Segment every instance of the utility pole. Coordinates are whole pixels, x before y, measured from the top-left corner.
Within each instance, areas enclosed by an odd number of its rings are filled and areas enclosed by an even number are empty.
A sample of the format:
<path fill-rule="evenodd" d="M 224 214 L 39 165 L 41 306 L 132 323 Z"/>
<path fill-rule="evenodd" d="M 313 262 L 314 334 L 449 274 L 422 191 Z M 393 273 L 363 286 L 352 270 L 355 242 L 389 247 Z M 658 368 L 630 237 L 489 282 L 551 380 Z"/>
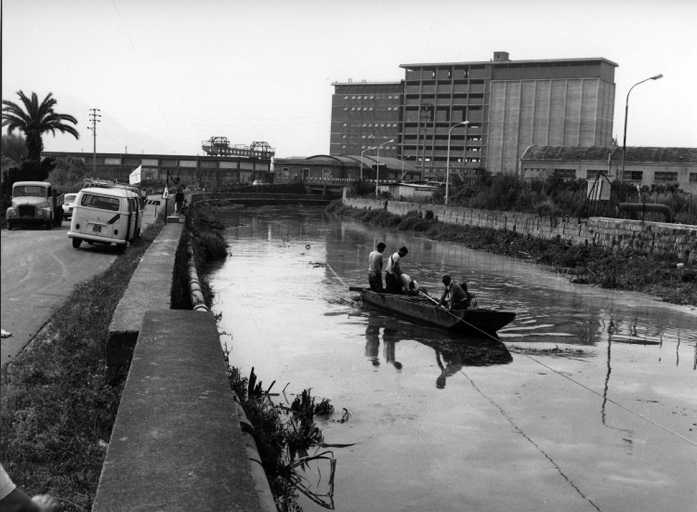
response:
<path fill-rule="evenodd" d="M 93 176 L 91 177 L 96 178 L 96 134 L 97 136 L 96 127 L 96 123 L 101 122 L 100 120 L 101 114 L 97 114 L 100 112 L 100 109 L 92 108 L 90 111 L 90 120 L 92 123 L 92 127 L 87 126 L 93 133 Z"/>

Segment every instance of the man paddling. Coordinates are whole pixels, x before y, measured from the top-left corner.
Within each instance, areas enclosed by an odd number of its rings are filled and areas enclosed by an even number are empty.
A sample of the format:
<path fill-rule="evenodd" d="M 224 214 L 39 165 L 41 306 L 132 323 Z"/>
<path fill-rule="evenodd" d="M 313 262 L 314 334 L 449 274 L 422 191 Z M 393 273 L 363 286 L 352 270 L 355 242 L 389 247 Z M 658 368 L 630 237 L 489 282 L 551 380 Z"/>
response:
<path fill-rule="evenodd" d="M 369 271 L 368 278 L 370 289 L 375 292 L 381 293 L 384 291 L 382 279 L 383 258 L 383 254 L 382 254 L 386 247 L 384 243 L 381 242 L 377 244 L 376 249 L 369 254 Z"/>
<path fill-rule="evenodd" d="M 443 275 L 442 279 L 445 289 L 438 304 L 438 307 L 443 306 L 448 299 L 448 309 L 455 310 L 460 310 L 467 309 L 469 305 L 469 302 L 467 294 L 463 288 L 457 283 L 453 281 L 449 275 Z"/>

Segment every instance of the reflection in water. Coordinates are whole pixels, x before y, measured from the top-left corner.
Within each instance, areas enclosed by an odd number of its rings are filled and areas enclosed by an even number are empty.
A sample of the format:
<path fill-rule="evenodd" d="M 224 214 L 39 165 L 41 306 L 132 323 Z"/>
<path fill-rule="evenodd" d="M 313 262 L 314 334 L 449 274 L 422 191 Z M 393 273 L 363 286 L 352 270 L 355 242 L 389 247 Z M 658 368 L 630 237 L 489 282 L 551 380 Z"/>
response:
<path fill-rule="evenodd" d="M 430 347 L 435 351 L 437 365 L 441 371 L 436 380 L 436 387 L 441 390 L 445 387 L 446 379 L 460 371 L 465 366 L 485 366 L 507 364 L 512 361 L 512 357 L 506 346 L 501 341 L 491 338 L 474 338 L 458 336 L 421 326 L 413 325 L 395 318 L 383 317 L 381 313 L 371 309 L 367 311 L 368 321 L 365 332 L 366 341 L 365 355 L 374 367 L 380 366 L 379 356 L 380 332 L 382 328 L 382 339 L 384 346 L 383 354 L 385 361 L 401 371 L 403 364 L 396 360 L 396 344 L 400 341 L 408 339 Z"/>

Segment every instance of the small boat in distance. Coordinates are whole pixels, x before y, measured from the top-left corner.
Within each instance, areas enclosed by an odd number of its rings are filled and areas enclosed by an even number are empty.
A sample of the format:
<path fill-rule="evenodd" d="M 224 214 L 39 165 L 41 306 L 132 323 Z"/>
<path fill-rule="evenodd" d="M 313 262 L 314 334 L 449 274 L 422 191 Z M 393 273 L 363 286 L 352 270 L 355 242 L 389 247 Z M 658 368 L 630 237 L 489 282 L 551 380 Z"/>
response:
<path fill-rule="evenodd" d="M 384 311 L 392 313 L 416 323 L 468 335 L 495 335 L 497 331 L 515 319 L 516 313 L 483 308 L 460 310 L 450 310 L 440 307 L 436 307 L 436 300 L 424 294 L 418 295 L 410 295 L 379 293 L 367 289 L 351 287 L 350 291 L 359 291 L 364 303 Z"/>

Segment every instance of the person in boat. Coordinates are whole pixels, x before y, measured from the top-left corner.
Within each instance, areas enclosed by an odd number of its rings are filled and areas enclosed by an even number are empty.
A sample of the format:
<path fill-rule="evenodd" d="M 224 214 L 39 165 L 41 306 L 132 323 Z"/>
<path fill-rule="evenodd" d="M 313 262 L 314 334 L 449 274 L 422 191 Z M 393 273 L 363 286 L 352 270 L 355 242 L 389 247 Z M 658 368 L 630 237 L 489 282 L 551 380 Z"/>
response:
<path fill-rule="evenodd" d="M 402 286 L 402 293 L 409 295 L 418 295 L 420 288 L 418 282 L 411 278 L 408 274 L 402 273 L 400 277 Z"/>
<path fill-rule="evenodd" d="M 455 310 L 462 310 L 466 309 L 470 306 L 468 295 L 461 285 L 454 281 L 448 274 L 442 276 L 442 281 L 445 287 L 445 289 L 438 304 L 438 308 L 442 306 L 447 302 L 448 304 L 448 309 Z"/>
<path fill-rule="evenodd" d="M 385 243 L 381 242 L 377 244 L 376 249 L 369 254 L 369 270 L 368 279 L 370 288 L 372 291 L 382 293 L 384 290 L 382 278 L 383 260 L 383 253 L 386 247 Z"/>
<path fill-rule="evenodd" d="M 402 288 L 401 277 L 402 273 L 401 265 L 401 261 L 408 253 L 408 249 L 404 246 L 390 256 L 386 268 L 385 280 L 386 284 L 386 292 L 389 293 L 397 294 L 401 293 Z"/>

